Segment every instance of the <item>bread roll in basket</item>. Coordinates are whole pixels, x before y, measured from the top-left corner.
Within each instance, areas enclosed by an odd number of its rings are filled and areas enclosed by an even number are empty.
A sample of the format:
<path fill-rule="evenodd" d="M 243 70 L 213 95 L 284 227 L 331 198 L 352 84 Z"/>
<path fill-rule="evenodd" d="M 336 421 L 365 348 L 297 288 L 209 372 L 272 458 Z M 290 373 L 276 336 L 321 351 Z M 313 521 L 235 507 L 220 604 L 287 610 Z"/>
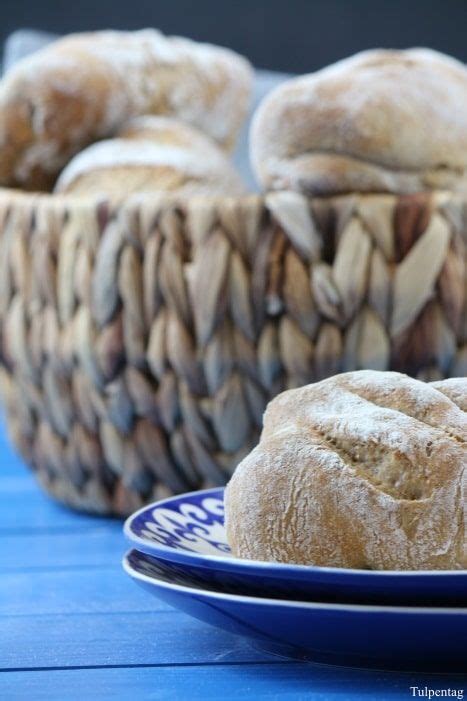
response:
<path fill-rule="evenodd" d="M 180 198 L 171 194 L 135 196 L 117 204 L 100 197 L 34 193 L 5 189 L 0 192 L 0 320 L 1 386 L 11 438 L 45 489 L 58 499 L 81 510 L 126 515 L 144 503 L 175 493 L 226 483 L 239 461 L 257 442 L 266 403 L 279 392 L 341 372 L 365 368 L 398 370 L 429 381 L 467 374 L 467 195 L 434 190 L 408 195 L 355 193 L 319 198 L 288 190 L 259 195 Z"/>

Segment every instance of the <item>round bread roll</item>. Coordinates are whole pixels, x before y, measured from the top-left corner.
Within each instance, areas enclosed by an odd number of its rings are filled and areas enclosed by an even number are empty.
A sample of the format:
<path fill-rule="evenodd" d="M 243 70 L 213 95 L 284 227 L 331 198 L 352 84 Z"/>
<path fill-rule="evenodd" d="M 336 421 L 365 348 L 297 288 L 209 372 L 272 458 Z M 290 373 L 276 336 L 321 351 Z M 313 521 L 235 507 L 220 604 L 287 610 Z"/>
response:
<path fill-rule="evenodd" d="M 171 191 L 181 195 L 212 194 L 241 195 L 246 191 L 239 176 L 224 153 L 216 143 L 197 130 L 173 118 L 147 116 L 133 119 L 118 133 L 118 138 L 102 141 L 90 146 L 72 159 L 57 181 L 55 191 L 80 195 L 102 194 L 110 198 L 120 198 L 136 193 Z"/>
<path fill-rule="evenodd" d="M 226 489 L 225 500 L 227 537 L 234 555 L 246 559 L 361 569 L 394 570 L 459 569 L 467 567 L 465 529 L 467 501 L 467 414 L 433 386 L 394 372 L 359 371 L 339 375 L 311 385 L 285 392 L 274 399 L 267 408 L 260 443 L 238 466 Z"/>
<path fill-rule="evenodd" d="M 412 49 L 404 51 L 378 50 L 366 51 L 312 74 L 290 80 L 276 88 L 259 106 L 252 123 L 250 144 L 252 165 L 264 189 L 290 189 L 316 195 L 329 195 L 354 191 L 369 192 L 412 193 L 429 189 L 467 190 L 467 68 L 457 60 L 428 49 Z"/>
<path fill-rule="evenodd" d="M 15 65 L 0 82 L 0 185 L 15 186 L 27 189 L 46 189 L 52 186 L 58 173 L 72 156 L 94 141 L 111 136 L 131 117 L 146 114 L 174 115 L 208 134 L 224 147 L 231 148 L 247 111 L 252 81 L 252 71 L 246 60 L 229 50 L 176 37 L 166 37 L 156 30 L 147 29 L 135 32 L 108 31 L 71 35 L 55 42 Z"/>
<path fill-rule="evenodd" d="M 458 377 L 454 378 L 451 378 L 440 381 L 432 382 L 431 385 L 444 394 L 456 404 L 464 411 L 467 412 L 467 377 Z"/>

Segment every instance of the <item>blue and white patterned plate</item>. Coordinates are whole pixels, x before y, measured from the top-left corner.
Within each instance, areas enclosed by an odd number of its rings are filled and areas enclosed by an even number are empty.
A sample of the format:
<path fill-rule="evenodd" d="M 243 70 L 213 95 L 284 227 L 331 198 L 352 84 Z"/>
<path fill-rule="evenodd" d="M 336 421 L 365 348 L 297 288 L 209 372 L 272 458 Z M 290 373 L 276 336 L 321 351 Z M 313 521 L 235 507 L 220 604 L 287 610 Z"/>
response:
<path fill-rule="evenodd" d="M 209 624 L 246 637 L 257 646 L 270 652 L 317 662 L 362 667 L 400 669 L 435 672 L 446 671 L 465 672 L 465 652 L 467 648 L 467 608 L 454 608 L 375 606 L 335 603 L 323 603 L 252 597 L 228 593 L 221 587 L 203 587 L 189 575 L 174 571 L 174 563 L 156 560 L 133 549 L 124 557 L 123 568 L 136 582 L 151 593 L 171 605 Z"/>
<path fill-rule="evenodd" d="M 166 561 L 176 563 L 180 572 L 196 577 L 198 583 L 207 586 L 222 587 L 229 591 L 252 595 L 320 601 L 335 601 L 414 605 L 467 606 L 467 571 L 376 571 L 318 567 L 243 560 L 232 557 L 226 538 L 224 521 L 223 488 L 215 488 L 172 497 L 140 509 L 125 522 L 124 532 L 131 544 L 140 551 Z"/>

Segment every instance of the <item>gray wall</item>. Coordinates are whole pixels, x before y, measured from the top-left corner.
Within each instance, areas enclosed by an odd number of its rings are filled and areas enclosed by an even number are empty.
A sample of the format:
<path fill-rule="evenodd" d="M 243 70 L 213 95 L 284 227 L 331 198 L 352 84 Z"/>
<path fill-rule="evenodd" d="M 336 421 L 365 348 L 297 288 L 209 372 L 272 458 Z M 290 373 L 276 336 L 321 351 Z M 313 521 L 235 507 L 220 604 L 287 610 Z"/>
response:
<path fill-rule="evenodd" d="M 427 45 L 452 54 L 462 60 L 467 61 L 467 0 L 309 0 L 129 0 L 0 0 L 0 36 L 2 40 L 12 31 L 20 27 L 33 27 L 54 32 L 65 32 L 104 28 L 132 29 L 155 25 L 167 33 L 176 33 L 229 46 L 245 54 L 258 66 L 282 71 L 307 72 L 361 49 L 378 46 L 399 47 Z"/>

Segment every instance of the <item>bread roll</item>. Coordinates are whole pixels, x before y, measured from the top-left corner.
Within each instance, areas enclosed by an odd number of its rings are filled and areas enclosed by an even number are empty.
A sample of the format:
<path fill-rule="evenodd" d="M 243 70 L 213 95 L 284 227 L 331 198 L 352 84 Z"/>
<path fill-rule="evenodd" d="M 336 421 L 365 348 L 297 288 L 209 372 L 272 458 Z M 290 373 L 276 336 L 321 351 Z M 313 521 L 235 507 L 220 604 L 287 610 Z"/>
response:
<path fill-rule="evenodd" d="M 144 193 L 166 191 L 175 192 L 179 195 L 214 194 L 240 195 L 245 192 L 244 186 L 224 152 L 211 139 L 195 129 L 173 118 L 152 116 L 133 119 L 122 129 L 117 138 L 99 142 L 90 146 L 72 159 L 57 181 L 55 191 L 80 195 L 103 195 L 112 199 L 125 197 L 134 193 Z"/>
<path fill-rule="evenodd" d="M 460 407 L 463 411 L 467 412 L 467 377 L 457 377 L 455 378 L 451 378 L 431 383 L 431 386 L 444 394 L 452 401 Z"/>
<path fill-rule="evenodd" d="M 136 32 L 107 31 L 67 36 L 19 62 L 6 75 L 0 85 L 0 185 L 15 186 L 27 189 L 46 189 L 52 186 L 58 173 L 72 156 L 94 141 L 111 136 L 130 118 L 144 114 L 174 115 L 209 135 L 225 148 L 231 148 L 247 111 L 252 79 L 251 68 L 246 60 L 229 50 L 176 37 L 166 37 L 156 30 L 147 29 Z"/>
<path fill-rule="evenodd" d="M 267 408 L 260 443 L 238 466 L 226 490 L 225 499 L 227 537 L 234 555 L 248 559 L 361 569 L 428 570 L 467 568 L 465 531 L 467 495 L 467 415 L 445 395 L 430 385 L 394 372 L 359 371 L 339 375 L 314 384 L 285 392 L 274 399 Z"/>
<path fill-rule="evenodd" d="M 366 51 L 312 74 L 290 80 L 276 88 L 260 105 L 254 117 L 251 130 L 251 160 L 259 181 L 265 189 L 290 189 L 316 195 L 329 195 L 354 191 L 371 192 L 410 193 L 432 189 L 467 190 L 467 68 L 457 60 L 428 49 L 412 49 L 404 51 L 378 50 Z"/>

